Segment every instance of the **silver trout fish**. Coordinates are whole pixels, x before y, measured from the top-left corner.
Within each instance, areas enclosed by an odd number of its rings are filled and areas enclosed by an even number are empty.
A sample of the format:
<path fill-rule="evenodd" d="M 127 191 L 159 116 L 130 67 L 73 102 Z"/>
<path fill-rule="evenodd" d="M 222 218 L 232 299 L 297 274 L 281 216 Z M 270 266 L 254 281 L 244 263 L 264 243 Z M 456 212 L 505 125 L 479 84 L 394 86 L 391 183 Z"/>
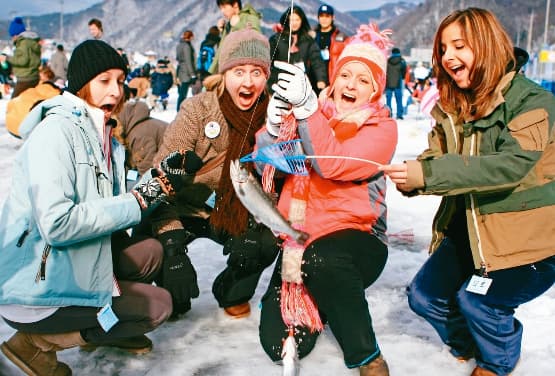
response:
<path fill-rule="evenodd" d="M 288 235 L 295 239 L 299 244 L 303 244 L 309 237 L 307 233 L 294 229 L 291 225 L 279 212 L 268 195 L 263 190 L 257 179 L 244 168 L 238 159 L 230 162 L 230 175 L 235 192 L 241 202 L 254 218 L 258 222 L 264 224 L 276 234 L 283 233 Z"/>

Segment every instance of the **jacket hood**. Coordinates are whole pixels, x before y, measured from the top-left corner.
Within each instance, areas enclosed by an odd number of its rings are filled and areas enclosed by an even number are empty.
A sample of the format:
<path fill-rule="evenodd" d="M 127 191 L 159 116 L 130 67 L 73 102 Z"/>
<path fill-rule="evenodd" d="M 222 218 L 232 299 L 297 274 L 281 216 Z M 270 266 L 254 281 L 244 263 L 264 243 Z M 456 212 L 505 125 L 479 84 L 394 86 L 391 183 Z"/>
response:
<path fill-rule="evenodd" d="M 128 101 L 124 106 L 121 112 L 118 117 L 121 123 L 123 132 L 125 135 L 129 134 L 136 125 L 150 117 L 150 111 L 147 104 L 142 101 Z"/>
<path fill-rule="evenodd" d="M 392 54 L 388 60 L 388 64 L 396 65 L 401 63 L 402 59 L 401 55 L 397 54 Z"/>
<path fill-rule="evenodd" d="M 62 95 L 58 95 L 52 98 L 42 101 L 29 112 L 22 122 L 19 128 L 19 134 L 21 138 L 25 140 L 42 120 L 49 114 L 55 113 L 71 119 L 75 119 L 86 111 L 85 103 L 79 98 L 65 91 Z M 78 104 L 82 101 L 81 105 Z"/>
<path fill-rule="evenodd" d="M 514 47 L 514 52 L 516 60 L 516 65 L 515 70 L 518 72 L 524 65 L 528 63 L 529 59 L 529 55 L 527 51 L 523 49 L 518 47 Z"/>
<path fill-rule="evenodd" d="M 18 35 L 18 40 L 21 39 L 28 39 L 39 40 L 40 38 L 38 34 L 36 32 L 32 31 L 25 31 Z"/>
<path fill-rule="evenodd" d="M 248 14 L 254 16 L 262 18 L 262 14 L 255 9 L 251 4 L 246 4 L 242 6 L 240 13 L 244 14 Z"/>

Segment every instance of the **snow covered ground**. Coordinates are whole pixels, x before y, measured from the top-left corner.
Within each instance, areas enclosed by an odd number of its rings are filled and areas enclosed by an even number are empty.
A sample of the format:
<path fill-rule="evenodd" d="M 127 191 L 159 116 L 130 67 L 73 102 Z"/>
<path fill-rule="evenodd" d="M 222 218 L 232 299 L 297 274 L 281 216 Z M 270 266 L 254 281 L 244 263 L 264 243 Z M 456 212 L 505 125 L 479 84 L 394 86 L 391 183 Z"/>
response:
<path fill-rule="evenodd" d="M 272 363 L 263 351 L 258 341 L 259 301 L 264 292 L 272 267 L 264 274 L 251 304 L 253 309 L 250 317 L 237 320 L 226 317 L 218 307 L 211 293 L 212 280 L 226 265 L 221 246 L 209 240 L 198 239 L 191 244 L 189 253 L 197 270 L 201 292 L 200 297 L 193 301 L 193 309 L 177 321 L 166 323 L 148 335 L 154 342 L 153 352 L 140 356 L 131 356 L 118 350 L 102 348 L 90 354 L 73 348 L 59 353 L 59 359 L 67 363 L 76 375 L 212 376 L 281 375 L 282 368 Z M 367 290 L 367 299 L 379 343 L 393 376 L 460 376 L 469 375 L 474 367 L 474 361 L 459 363 L 450 354 L 430 325 L 411 312 L 406 301 L 405 288 L 426 258 L 432 217 L 439 202 L 437 197 L 404 198 L 391 185 L 388 192 L 390 245 L 388 262 L 379 280 Z M 552 374 L 555 363 L 555 287 L 539 298 L 519 308 L 516 315 L 524 324 L 524 332 L 522 357 L 512 376 L 545 375 Z M 358 370 L 348 370 L 343 364 L 341 352 L 331 332 L 326 328 L 320 337 L 314 351 L 301 362 L 301 376 L 358 375 Z M 426 135 L 430 127 L 429 120 L 416 113 L 416 106 L 411 106 L 405 120 L 398 121 L 400 138 L 395 161 L 414 157 L 426 147 Z M 10 185 L 12 159 L 21 142 L 6 132 L 4 119 L 6 98 L 0 101 L 0 204 L 4 202 Z M 171 91 L 169 110 L 162 112 L 153 112 L 153 116 L 169 121 L 175 117 L 176 88 Z M 0 376 L 23 375 L 0 353 Z M 15 331 L 0 321 L 0 342 L 8 339 Z M 401 235 L 410 232 L 415 235 L 411 242 Z"/>

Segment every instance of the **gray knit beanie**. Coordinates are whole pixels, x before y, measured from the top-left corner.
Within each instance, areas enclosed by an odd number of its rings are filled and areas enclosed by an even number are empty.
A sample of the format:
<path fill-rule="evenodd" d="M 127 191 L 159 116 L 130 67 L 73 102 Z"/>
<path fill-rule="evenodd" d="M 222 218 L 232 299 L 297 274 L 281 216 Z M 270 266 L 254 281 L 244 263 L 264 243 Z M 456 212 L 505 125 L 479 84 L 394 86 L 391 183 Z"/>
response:
<path fill-rule="evenodd" d="M 271 60 L 270 57 L 270 48 L 268 40 L 266 37 L 254 29 L 248 28 L 232 32 L 226 36 L 220 49 L 218 64 L 220 74 L 235 66 L 249 64 L 260 66 L 268 77 L 269 73 Z"/>
<path fill-rule="evenodd" d="M 124 74 L 127 74 L 127 69 L 124 61 L 115 49 L 105 42 L 98 40 L 86 40 L 77 46 L 73 51 L 68 64 L 68 91 L 75 94 L 90 81 L 99 74 L 110 69 L 119 69 L 123 70 Z"/>

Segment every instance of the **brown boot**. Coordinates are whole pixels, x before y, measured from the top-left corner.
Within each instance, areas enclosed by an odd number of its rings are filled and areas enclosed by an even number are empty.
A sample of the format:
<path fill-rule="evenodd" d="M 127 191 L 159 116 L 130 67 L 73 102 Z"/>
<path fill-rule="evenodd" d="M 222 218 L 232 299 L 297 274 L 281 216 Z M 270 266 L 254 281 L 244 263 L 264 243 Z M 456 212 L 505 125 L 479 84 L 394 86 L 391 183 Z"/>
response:
<path fill-rule="evenodd" d="M 57 361 L 56 352 L 65 349 L 81 345 L 85 343 L 79 332 L 64 333 L 60 334 L 47 335 L 23 333 L 18 331 L 7 341 L 0 345 L 1 351 L 16 365 L 27 374 L 33 376 L 68 376 L 72 374 L 71 369 L 64 363 Z"/>
<path fill-rule="evenodd" d="M 224 308 L 225 313 L 230 316 L 237 319 L 246 317 L 250 315 L 250 305 L 248 301 L 244 303 Z"/>
<path fill-rule="evenodd" d="M 493 372 L 483 368 L 476 366 L 471 374 L 471 376 L 496 376 L 496 373 Z"/>
<path fill-rule="evenodd" d="M 380 356 L 369 363 L 360 367 L 360 376 L 389 376 L 388 366 L 385 360 L 381 354 Z"/>
<path fill-rule="evenodd" d="M 97 343 L 91 342 L 81 346 L 80 349 L 87 352 L 93 352 L 99 347 L 103 346 L 108 347 L 114 347 L 122 350 L 132 354 L 145 354 L 151 351 L 153 346 L 152 342 L 146 335 L 137 336 L 113 340 L 107 342 Z"/>
<path fill-rule="evenodd" d="M 473 351 L 472 353 L 465 355 L 455 356 L 455 359 L 460 363 L 465 363 L 474 358 L 475 357 L 475 353 Z"/>

